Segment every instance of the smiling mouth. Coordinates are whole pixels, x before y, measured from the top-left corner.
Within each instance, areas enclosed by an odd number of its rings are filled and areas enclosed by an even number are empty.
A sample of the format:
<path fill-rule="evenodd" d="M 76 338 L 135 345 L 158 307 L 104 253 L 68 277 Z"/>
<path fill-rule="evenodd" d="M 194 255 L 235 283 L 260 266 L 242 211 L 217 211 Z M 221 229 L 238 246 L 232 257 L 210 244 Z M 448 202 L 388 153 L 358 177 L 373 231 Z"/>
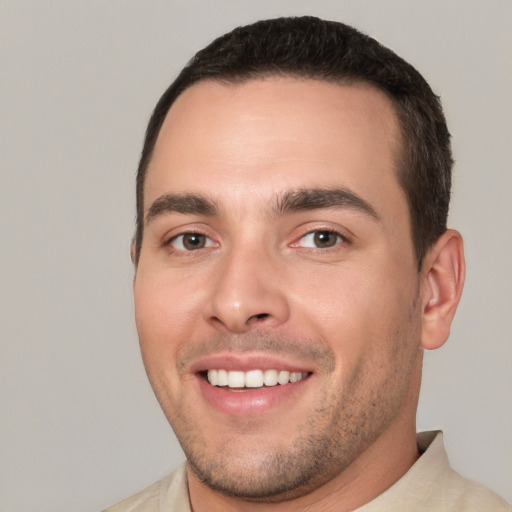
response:
<path fill-rule="evenodd" d="M 265 370 L 256 369 L 247 371 L 236 371 L 221 369 L 211 369 L 203 372 L 203 377 L 211 386 L 228 388 L 232 390 L 259 389 L 257 388 L 280 386 L 295 383 L 305 379 L 311 375 L 311 372 L 292 372 L 284 370 L 269 369 Z"/>

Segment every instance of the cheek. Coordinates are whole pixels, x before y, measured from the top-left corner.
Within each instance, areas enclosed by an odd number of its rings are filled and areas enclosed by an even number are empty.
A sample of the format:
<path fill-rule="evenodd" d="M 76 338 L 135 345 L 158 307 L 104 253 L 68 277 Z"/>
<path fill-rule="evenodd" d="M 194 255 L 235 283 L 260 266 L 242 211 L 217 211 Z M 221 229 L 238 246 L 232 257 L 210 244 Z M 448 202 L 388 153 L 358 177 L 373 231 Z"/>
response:
<path fill-rule="evenodd" d="M 371 352 L 385 350 L 394 340 L 397 326 L 408 322 L 415 295 L 415 287 L 412 279 L 404 279 L 403 272 L 383 272 L 365 265 L 357 268 L 354 264 L 349 271 L 341 268 L 335 273 L 332 268 L 305 274 L 310 276 L 307 282 L 303 280 L 300 292 L 294 294 L 293 299 L 296 303 L 296 309 L 303 321 L 305 328 L 325 339 L 337 355 L 337 364 L 346 368 L 354 367 Z"/>
<path fill-rule="evenodd" d="M 142 271 L 137 275 L 134 286 L 135 317 L 142 355 L 148 372 L 163 366 L 175 366 L 175 355 L 186 341 L 194 337 L 200 312 L 199 301 L 196 293 L 191 291 L 200 288 L 186 280 L 172 278 L 164 273 L 150 274 Z"/>
<path fill-rule="evenodd" d="M 197 303 L 188 284 L 184 286 L 181 280 L 174 279 L 162 272 L 156 273 L 145 272 L 139 268 L 134 287 L 135 316 L 142 358 L 150 383 L 161 406 L 171 424 L 182 395 L 182 376 L 180 372 L 178 356 L 186 343 L 195 336 L 198 316 Z"/>

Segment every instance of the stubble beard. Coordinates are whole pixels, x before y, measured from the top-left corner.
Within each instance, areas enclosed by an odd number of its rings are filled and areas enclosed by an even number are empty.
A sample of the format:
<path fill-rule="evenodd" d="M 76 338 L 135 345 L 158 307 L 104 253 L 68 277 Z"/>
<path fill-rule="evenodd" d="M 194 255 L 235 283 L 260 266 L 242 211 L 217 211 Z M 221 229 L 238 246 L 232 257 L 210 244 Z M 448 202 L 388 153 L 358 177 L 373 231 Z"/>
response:
<path fill-rule="evenodd" d="M 365 361 L 349 380 L 339 384 L 340 393 L 335 391 L 332 383 L 327 379 L 322 399 L 308 417 L 294 429 L 295 438 L 283 444 L 268 442 L 260 453 L 251 441 L 251 436 L 242 432 L 238 440 L 226 439 L 213 447 L 209 441 L 208 433 L 202 430 L 187 409 L 186 402 L 180 401 L 169 419 L 184 451 L 190 468 L 196 477 L 211 490 L 220 494 L 248 501 L 273 503 L 290 500 L 306 495 L 342 473 L 384 432 L 400 413 L 409 394 L 412 375 L 421 355 L 410 338 L 418 334 L 407 325 L 403 332 L 397 330 L 393 334 L 393 343 L 388 346 L 384 359 Z M 376 364 L 386 368 L 385 372 L 374 380 Z M 414 316 L 409 313 L 409 320 Z"/>
<path fill-rule="evenodd" d="M 274 503 L 291 500 L 306 495 L 342 473 L 375 439 L 374 430 L 369 434 L 367 424 L 357 426 L 350 415 L 342 424 L 341 430 L 335 417 L 329 419 L 330 411 L 326 408 L 315 411 L 312 415 L 315 419 L 309 419 L 297 430 L 301 432 L 291 443 L 279 446 L 275 445 L 264 453 L 256 455 L 250 460 L 227 443 L 213 455 L 209 449 L 207 455 L 199 449 L 203 444 L 199 437 L 191 436 L 183 440 L 182 444 L 190 469 L 199 480 L 214 492 L 246 501 Z"/>

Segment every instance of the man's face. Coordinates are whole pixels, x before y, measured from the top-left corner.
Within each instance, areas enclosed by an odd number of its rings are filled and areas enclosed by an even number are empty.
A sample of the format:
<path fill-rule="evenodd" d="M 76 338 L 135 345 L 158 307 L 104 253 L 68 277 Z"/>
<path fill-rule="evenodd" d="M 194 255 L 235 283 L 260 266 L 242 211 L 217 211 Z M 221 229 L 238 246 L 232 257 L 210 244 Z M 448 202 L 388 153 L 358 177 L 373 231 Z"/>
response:
<path fill-rule="evenodd" d="M 321 81 L 271 78 L 233 85 L 202 81 L 184 92 L 172 106 L 159 135 L 146 180 L 144 236 L 134 286 L 136 318 L 143 358 L 151 384 L 186 454 L 193 473 L 214 490 L 249 499 L 281 500 L 304 494 L 341 474 L 386 434 L 413 425 L 421 355 L 418 347 L 421 330 L 419 278 L 411 239 L 409 215 L 405 196 L 397 181 L 395 163 L 399 149 L 399 129 L 390 101 L 381 93 L 367 86 L 342 86 Z"/>

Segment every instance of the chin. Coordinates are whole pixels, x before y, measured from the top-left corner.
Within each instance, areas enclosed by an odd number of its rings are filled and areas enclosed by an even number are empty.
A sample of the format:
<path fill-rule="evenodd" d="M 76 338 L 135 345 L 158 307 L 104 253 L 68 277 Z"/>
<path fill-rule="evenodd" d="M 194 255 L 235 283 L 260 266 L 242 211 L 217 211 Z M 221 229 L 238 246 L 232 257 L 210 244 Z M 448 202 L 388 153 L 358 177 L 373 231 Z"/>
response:
<path fill-rule="evenodd" d="M 246 501 L 276 503 L 298 498 L 314 491 L 342 472 L 357 456 L 353 451 L 354 445 L 347 446 L 348 450 L 340 449 L 341 438 L 320 433 L 322 428 L 313 428 L 311 423 L 292 433 L 290 438 L 271 444 L 263 440 L 259 441 L 242 432 L 237 440 L 235 435 L 230 439 L 212 443 L 212 439 L 205 443 L 197 435 L 193 438 L 189 435 L 183 441 L 182 446 L 187 457 L 189 467 L 194 477 L 216 493 Z M 315 427 L 319 427 L 318 422 L 309 420 Z"/>

